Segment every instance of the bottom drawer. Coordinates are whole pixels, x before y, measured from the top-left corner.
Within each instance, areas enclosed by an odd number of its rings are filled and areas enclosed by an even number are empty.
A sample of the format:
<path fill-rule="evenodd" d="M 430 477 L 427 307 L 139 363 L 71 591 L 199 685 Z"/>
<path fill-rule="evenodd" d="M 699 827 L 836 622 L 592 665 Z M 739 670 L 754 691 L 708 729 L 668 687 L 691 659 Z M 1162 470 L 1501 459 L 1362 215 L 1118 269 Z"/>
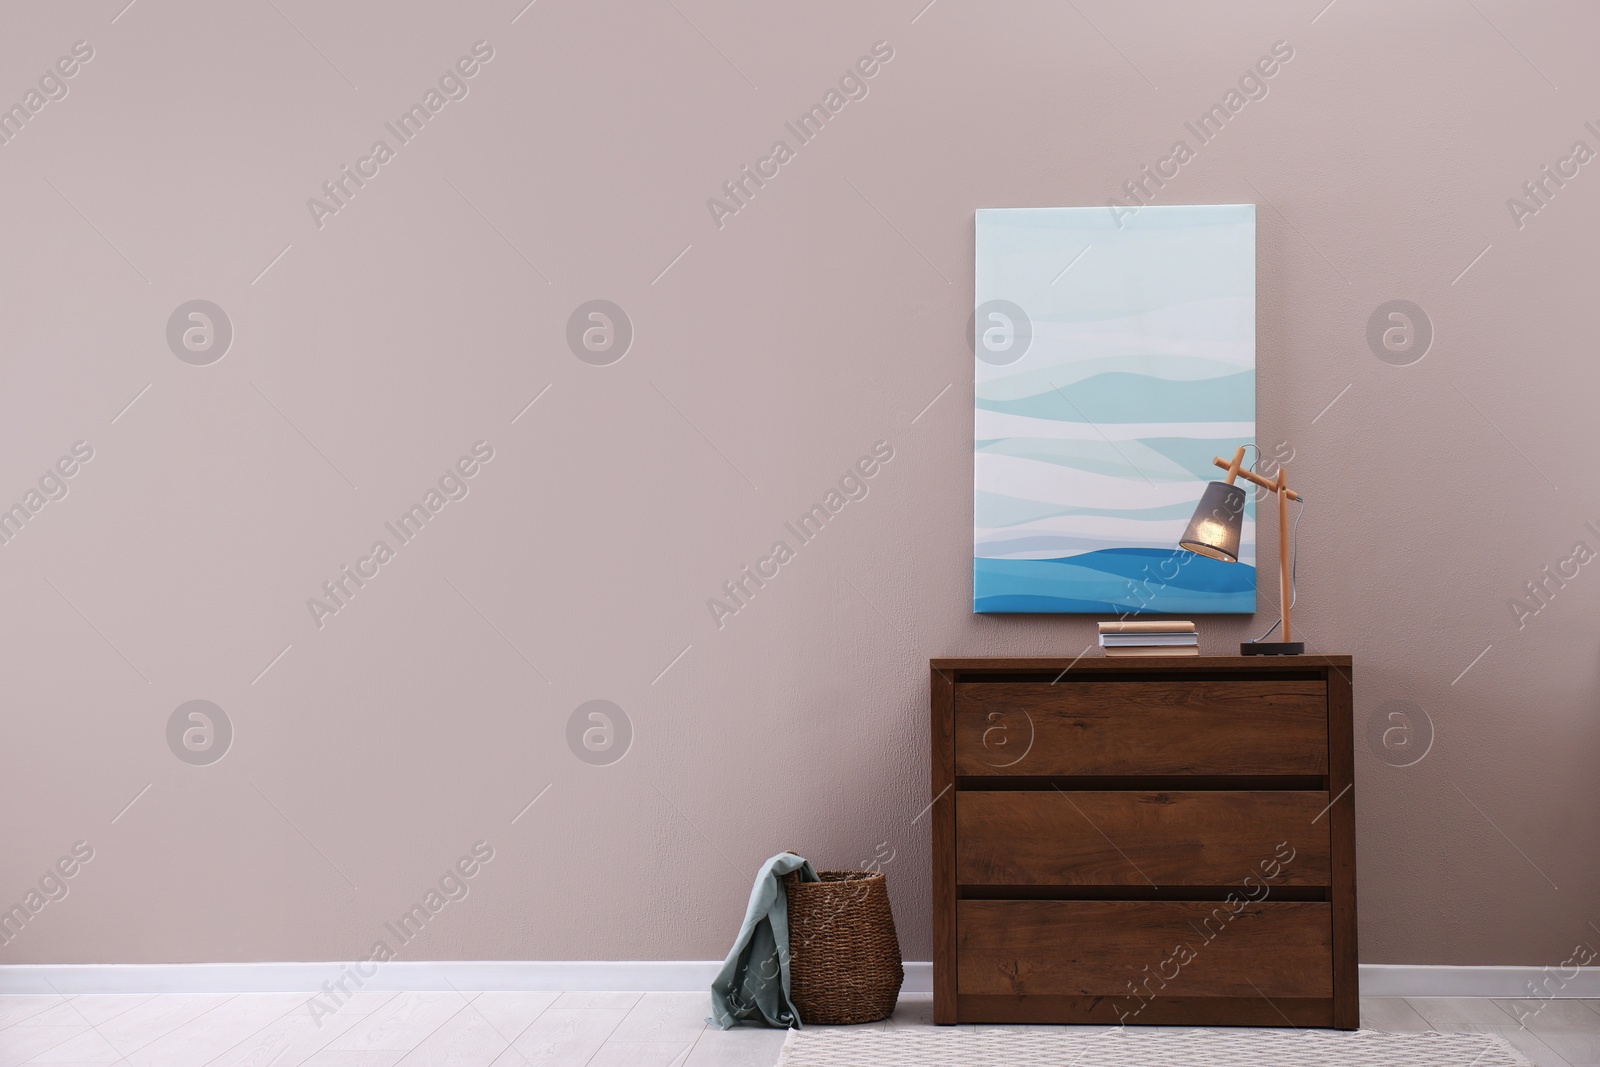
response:
<path fill-rule="evenodd" d="M 1332 996 L 1331 904 L 1318 902 L 1125 901 L 963 900 L 957 904 L 957 989 L 959 994 L 1119 997 L 1282 997 L 1323 998 Z"/>

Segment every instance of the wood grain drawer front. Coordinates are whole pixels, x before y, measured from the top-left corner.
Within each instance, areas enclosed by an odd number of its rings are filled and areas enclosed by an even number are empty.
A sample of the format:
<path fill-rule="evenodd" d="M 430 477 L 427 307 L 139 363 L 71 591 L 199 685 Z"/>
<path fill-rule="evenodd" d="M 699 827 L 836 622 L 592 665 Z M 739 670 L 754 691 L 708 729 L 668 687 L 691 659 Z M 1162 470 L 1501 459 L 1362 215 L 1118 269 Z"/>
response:
<path fill-rule="evenodd" d="M 1036 683 L 960 683 L 955 688 L 955 767 L 958 775 L 1324 775 L 1328 769 L 1327 695 L 1324 681 L 1159 681 Z"/>
<path fill-rule="evenodd" d="M 957 883 L 968 885 L 1177 886 L 1240 886 L 1253 875 L 1253 886 L 1327 886 L 1330 881 L 1329 819 L 1319 817 L 1328 803 L 1327 793 L 1278 791 L 1106 792 L 963 791 L 957 794 Z"/>
<path fill-rule="evenodd" d="M 1247 902 L 1235 914 L 1228 902 L 962 900 L 957 904 L 957 986 L 960 994 L 1055 995 L 1129 997 L 1130 1008 L 1136 1004 L 1130 987 L 1144 988 L 1143 997 L 1328 997 L 1332 995 L 1331 904 L 1302 902 Z"/>

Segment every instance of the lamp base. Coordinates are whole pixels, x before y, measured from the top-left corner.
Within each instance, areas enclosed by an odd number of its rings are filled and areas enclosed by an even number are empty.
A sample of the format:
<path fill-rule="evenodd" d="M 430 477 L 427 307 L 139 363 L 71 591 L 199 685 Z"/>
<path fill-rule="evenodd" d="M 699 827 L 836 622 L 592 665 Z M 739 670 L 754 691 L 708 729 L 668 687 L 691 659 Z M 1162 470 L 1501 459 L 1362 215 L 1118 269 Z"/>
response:
<path fill-rule="evenodd" d="M 1240 645 L 1240 655 L 1274 655 L 1278 656 L 1293 655 L 1303 655 L 1305 650 L 1304 642 L 1247 642 Z"/>

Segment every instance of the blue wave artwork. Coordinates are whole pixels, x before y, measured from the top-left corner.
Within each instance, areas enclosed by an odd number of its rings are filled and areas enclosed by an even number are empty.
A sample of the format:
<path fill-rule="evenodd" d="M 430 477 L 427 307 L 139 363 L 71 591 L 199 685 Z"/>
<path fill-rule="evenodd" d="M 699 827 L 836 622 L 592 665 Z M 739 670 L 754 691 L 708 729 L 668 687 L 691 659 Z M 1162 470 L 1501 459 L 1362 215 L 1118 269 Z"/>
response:
<path fill-rule="evenodd" d="M 1132 212 L 1104 208 L 986 209 L 976 212 L 974 611 L 982 613 L 1083 613 L 1096 615 L 1254 613 L 1256 588 L 1254 501 L 1247 502 L 1238 563 L 1224 563 L 1176 547 L 1207 482 L 1222 477 L 1210 461 L 1255 438 L 1255 210 L 1253 205 L 1146 206 Z"/>

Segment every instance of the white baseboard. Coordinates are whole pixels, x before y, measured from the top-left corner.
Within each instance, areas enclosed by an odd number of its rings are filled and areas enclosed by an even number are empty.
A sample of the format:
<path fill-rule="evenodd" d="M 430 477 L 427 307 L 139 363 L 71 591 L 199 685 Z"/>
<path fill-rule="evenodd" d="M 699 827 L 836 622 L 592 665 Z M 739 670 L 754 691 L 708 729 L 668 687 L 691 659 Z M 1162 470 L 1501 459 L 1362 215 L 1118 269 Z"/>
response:
<path fill-rule="evenodd" d="M 315 992 L 326 982 L 345 980 L 345 989 L 368 991 L 446 990 L 615 991 L 706 991 L 723 965 L 721 960 L 707 961 L 394 961 L 375 965 L 372 975 L 364 976 L 341 963 L 286 963 L 18 965 L 0 966 L 0 994 L 63 993 L 172 993 Z M 904 993 L 932 992 L 932 963 L 907 961 Z"/>
<path fill-rule="evenodd" d="M 1363 996 L 1394 997 L 1476 997 L 1554 999 L 1600 999 L 1600 967 L 1564 967 L 1558 964 L 1546 967 L 1509 966 L 1378 965 L 1364 963 L 1360 968 L 1360 991 Z"/>
<path fill-rule="evenodd" d="M 400 991 L 409 990 L 694 991 L 707 989 L 722 965 L 714 961 L 396 961 L 376 965 L 373 974 L 363 977 L 339 963 L 285 963 L 13 965 L 0 966 L 0 994 L 97 993 L 313 992 L 344 977 L 345 990 Z M 1496 966 L 1363 965 L 1359 968 L 1362 996 L 1600 998 L 1600 967 L 1580 967 L 1578 975 L 1563 980 L 1561 968 Z M 907 961 L 904 993 L 931 993 L 932 965 L 925 961 Z"/>

